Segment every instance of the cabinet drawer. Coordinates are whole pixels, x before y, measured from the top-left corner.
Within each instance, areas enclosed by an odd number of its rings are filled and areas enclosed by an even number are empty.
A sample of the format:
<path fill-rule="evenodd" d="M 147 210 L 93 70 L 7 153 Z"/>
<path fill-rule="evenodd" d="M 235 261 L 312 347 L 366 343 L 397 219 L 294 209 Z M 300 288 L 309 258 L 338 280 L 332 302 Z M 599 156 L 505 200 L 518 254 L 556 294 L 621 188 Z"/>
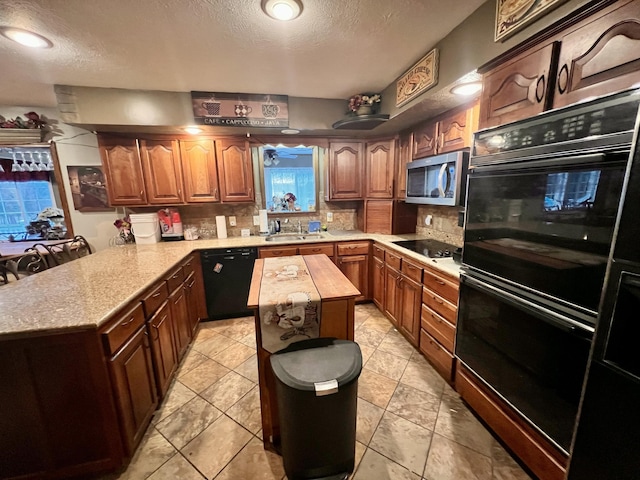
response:
<path fill-rule="evenodd" d="M 168 297 L 169 293 L 169 290 L 165 281 L 160 283 L 146 296 L 142 300 L 146 317 L 149 318 Z"/>
<path fill-rule="evenodd" d="M 374 257 L 384 260 L 385 258 L 385 250 L 375 243 L 372 248 Z"/>
<path fill-rule="evenodd" d="M 190 255 L 185 261 L 182 265 L 184 278 L 188 278 L 191 273 L 195 271 L 196 259 L 194 255 Z"/>
<path fill-rule="evenodd" d="M 324 254 L 331 258 L 334 256 L 334 244 L 319 244 L 315 245 L 302 245 L 298 247 L 298 253 L 301 255 L 307 255 Z"/>
<path fill-rule="evenodd" d="M 182 284 L 184 280 L 184 275 L 182 267 L 178 267 L 171 272 L 166 278 L 169 293 L 172 292 Z"/>
<path fill-rule="evenodd" d="M 449 322 L 429 308 L 423 304 L 421 311 L 421 328 L 423 329 L 431 335 L 451 353 L 454 351 L 455 334 L 456 330 L 454 325 Z"/>
<path fill-rule="evenodd" d="M 401 266 L 401 271 L 408 277 L 414 280 L 419 283 L 422 283 L 422 279 L 423 269 L 420 267 L 407 261 L 408 260 L 404 259 Z"/>
<path fill-rule="evenodd" d="M 297 247 L 284 247 L 280 248 L 259 248 L 259 258 L 267 258 L 288 256 L 292 256 L 297 255 Z"/>
<path fill-rule="evenodd" d="M 420 336 L 419 349 L 445 379 L 449 382 L 451 382 L 454 363 L 454 357 L 441 345 L 422 328 L 420 331 Z"/>
<path fill-rule="evenodd" d="M 347 243 L 341 243 L 337 244 L 337 256 L 352 255 L 367 255 L 369 252 L 369 242 L 349 242 Z"/>
<path fill-rule="evenodd" d="M 434 311 L 443 317 L 455 326 L 457 318 L 457 306 L 444 299 L 434 292 L 424 287 L 423 288 L 422 302 Z"/>
<path fill-rule="evenodd" d="M 141 302 L 136 304 L 133 308 L 126 313 L 122 315 L 114 322 L 111 325 L 104 334 L 103 333 L 109 354 L 112 355 L 125 344 L 128 339 L 144 324 L 145 318 Z"/>
<path fill-rule="evenodd" d="M 458 299 L 458 283 L 454 283 L 454 282 L 436 274 L 432 270 L 425 269 L 423 282 L 425 286 L 447 300 L 457 305 Z"/>
<path fill-rule="evenodd" d="M 390 251 L 387 251 L 385 255 L 385 263 L 390 267 L 400 272 L 402 260 L 401 256 Z"/>

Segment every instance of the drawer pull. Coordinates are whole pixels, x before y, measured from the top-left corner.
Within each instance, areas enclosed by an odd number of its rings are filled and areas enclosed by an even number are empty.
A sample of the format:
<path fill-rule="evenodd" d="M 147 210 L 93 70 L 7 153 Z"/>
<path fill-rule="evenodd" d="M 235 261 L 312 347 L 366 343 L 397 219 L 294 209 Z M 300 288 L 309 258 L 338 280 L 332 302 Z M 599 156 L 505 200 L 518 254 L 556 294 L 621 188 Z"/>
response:
<path fill-rule="evenodd" d="M 438 297 L 432 296 L 432 299 L 439 304 L 443 305 L 443 300 L 439 299 Z"/>
<path fill-rule="evenodd" d="M 134 322 L 135 318 L 136 317 L 131 317 L 129 320 L 120 324 L 123 327 L 125 327 L 129 325 Z"/>
<path fill-rule="evenodd" d="M 442 286 L 445 286 L 446 284 L 445 282 L 436 278 L 433 280 L 438 284 Z"/>
<path fill-rule="evenodd" d="M 152 298 L 156 298 L 160 296 L 161 294 L 161 292 L 157 292 L 153 294 L 152 297 Z"/>
<path fill-rule="evenodd" d="M 430 344 L 434 346 L 437 350 L 440 350 L 441 348 L 438 343 L 433 341 L 434 340 L 429 340 Z"/>
<path fill-rule="evenodd" d="M 195 282 L 195 279 L 186 287 L 190 289 L 194 286 Z"/>
<path fill-rule="evenodd" d="M 175 274 L 170 278 L 174 279 L 178 278 L 179 274 L 177 273 Z"/>

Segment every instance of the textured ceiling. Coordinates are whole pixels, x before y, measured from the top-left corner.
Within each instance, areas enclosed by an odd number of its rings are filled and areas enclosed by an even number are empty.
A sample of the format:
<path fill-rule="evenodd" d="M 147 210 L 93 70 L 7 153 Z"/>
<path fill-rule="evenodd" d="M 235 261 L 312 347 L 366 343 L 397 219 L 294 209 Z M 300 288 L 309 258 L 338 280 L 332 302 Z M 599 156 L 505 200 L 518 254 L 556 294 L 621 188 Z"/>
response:
<path fill-rule="evenodd" d="M 0 0 L 0 24 L 32 30 L 49 38 L 55 46 L 47 50 L 27 49 L 0 36 L 0 105 L 56 106 L 53 84 L 169 91 L 206 91 L 283 94 L 296 97 L 345 98 L 360 91 L 380 91 L 386 87 L 486 0 L 304 0 L 304 10 L 299 18 L 289 23 L 272 20 L 263 14 L 258 0 Z"/>

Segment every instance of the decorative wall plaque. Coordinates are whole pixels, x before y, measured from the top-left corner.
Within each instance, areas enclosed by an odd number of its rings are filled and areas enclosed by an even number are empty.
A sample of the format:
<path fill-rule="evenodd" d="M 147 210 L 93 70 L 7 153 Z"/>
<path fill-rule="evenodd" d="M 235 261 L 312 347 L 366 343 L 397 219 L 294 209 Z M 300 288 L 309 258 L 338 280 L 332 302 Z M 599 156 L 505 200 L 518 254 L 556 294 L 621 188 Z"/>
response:
<path fill-rule="evenodd" d="M 504 40 L 541 16 L 567 0 L 496 0 L 496 13 L 495 36 L 495 41 Z"/>
<path fill-rule="evenodd" d="M 227 93 L 203 92 L 191 91 L 192 105 L 195 123 L 203 125 L 277 128 L 288 127 L 288 96 L 282 95 Z"/>
<path fill-rule="evenodd" d="M 438 50 L 434 48 L 397 80 L 396 85 L 396 107 L 402 106 L 426 90 L 437 84 L 438 76 Z"/>

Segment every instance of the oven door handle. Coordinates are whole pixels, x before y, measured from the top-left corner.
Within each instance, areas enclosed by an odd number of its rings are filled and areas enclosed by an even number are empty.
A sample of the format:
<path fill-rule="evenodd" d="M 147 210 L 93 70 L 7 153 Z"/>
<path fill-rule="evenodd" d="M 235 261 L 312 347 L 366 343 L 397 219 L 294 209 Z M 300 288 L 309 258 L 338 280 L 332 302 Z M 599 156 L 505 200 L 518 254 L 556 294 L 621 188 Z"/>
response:
<path fill-rule="evenodd" d="M 565 331 L 591 339 L 596 328 L 581 323 L 540 305 L 499 289 L 486 283 L 480 282 L 465 275 L 461 275 L 461 280 L 466 283 L 483 292 L 497 297 L 517 308 L 526 310 L 527 312 L 548 323 Z"/>
<path fill-rule="evenodd" d="M 516 169 L 539 169 L 557 166 L 560 162 L 564 166 L 570 166 L 577 165 L 582 166 L 605 163 L 606 154 L 602 153 L 598 153 L 579 155 L 571 155 L 565 156 L 556 153 L 550 158 L 541 158 L 540 156 L 528 157 L 522 157 L 515 161 L 483 165 L 473 165 L 468 168 L 476 173 L 485 172 L 506 171 Z"/>

